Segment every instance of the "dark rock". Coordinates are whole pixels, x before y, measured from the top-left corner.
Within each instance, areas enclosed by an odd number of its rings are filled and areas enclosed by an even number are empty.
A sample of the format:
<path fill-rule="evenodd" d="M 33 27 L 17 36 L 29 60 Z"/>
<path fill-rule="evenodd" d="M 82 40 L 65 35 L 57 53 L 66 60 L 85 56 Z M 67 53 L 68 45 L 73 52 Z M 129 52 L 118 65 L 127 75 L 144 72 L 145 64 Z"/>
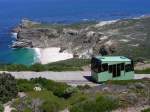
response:
<path fill-rule="evenodd" d="M 111 89 L 108 87 L 104 87 L 102 90 L 106 92 L 111 92 Z"/>
<path fill-rule="evenodd" d="M 14 42 L 13 41 L 12 48 L 24 48 L 28 47 L 32 48 L 33 47 L 32 42 L 33 41 L 27 40 L 23 40 Z"/>
<path fill-rule="evenodd" d="M 136 94 L 134 93 L 129 93 L 128 95 L 127 93 L 126 99 L 129 103 L 134 104 L 135 104 L 136 101 L 137 103 L 138 99 L 138 98 Z"/>
<path fill-rule="evenodd" d="M 103 56 L 110 54 L 109 53 L 108 49 L 104 46 L 101 46 L 100 51 L 99 49 L 99 54 L 101 54 Z"/>
<path fill-rule="evenodd" d="M 61 47 L 59 52 L 61 53 L 67 49 L 63 47 Z"/>
<path fill-rule="evenodd" d="M 135 85 L 128 85 L 128 88 L 134 90 L 136 89 Z"/>
<path fill-rule="evenodd" d="M 146 85 L 140 82 L 136 83 L 133 85 L 138 89 L 142 89 L 146 88 Z"/>
<path fill-rule="evenodd" d="M 65 29 L 64 28 L 63 33 L 66 34 L 73 36 L 78 35 L 79 32 L 77 30 L 69 29 Z"/>

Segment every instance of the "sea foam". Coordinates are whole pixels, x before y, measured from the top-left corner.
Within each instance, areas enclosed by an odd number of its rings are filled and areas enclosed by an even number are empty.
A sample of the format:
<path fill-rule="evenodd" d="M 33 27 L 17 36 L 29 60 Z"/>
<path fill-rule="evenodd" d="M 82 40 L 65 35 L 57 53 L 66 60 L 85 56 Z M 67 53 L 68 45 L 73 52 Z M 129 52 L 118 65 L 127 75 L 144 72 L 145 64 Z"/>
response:
<path fill-rule="evenodd" d="M 35 52 L 34 61 L 34 63 L 41 63 L 41 53 L 40 48 L 33 48 Z"/>
<path fill-rule="evenodd" d="M 11 37 L 17 39 L 17 37 L 18 33 L 11 33 Z"/>

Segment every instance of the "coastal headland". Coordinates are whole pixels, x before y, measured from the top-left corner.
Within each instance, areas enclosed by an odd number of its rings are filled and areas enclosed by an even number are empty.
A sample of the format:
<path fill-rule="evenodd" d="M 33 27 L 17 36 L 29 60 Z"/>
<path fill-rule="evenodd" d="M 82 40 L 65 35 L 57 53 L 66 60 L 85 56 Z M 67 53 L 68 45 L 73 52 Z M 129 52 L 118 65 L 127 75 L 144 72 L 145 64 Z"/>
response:
<path fill-rule="evenodd" d="M 80 58 L 89 58 L 94 55 L 124 55 L 132 58 L 137 60 L 142 59 L 146 60 L 150 59 L 149 49 L 150 45 L 150 38 L 149 34 L 150 28 L 150 17 L 141 17 L 139 18 L 127 19 L 111 21 L 93 22 L 86 22 L 70 24 L 54 24 L 42 23 L 31 21 L 26 19 L 22 20 L 20 25 L 13 29 L 13 33 L 17 34 L 17 38 L 15 42 L 13 42 L 12 47 L 15 48 L 34 48 L 37 52 L 40 62 L 44 64 L 52 62 L 57 61 L 73 58 L 73 57 Z"/>

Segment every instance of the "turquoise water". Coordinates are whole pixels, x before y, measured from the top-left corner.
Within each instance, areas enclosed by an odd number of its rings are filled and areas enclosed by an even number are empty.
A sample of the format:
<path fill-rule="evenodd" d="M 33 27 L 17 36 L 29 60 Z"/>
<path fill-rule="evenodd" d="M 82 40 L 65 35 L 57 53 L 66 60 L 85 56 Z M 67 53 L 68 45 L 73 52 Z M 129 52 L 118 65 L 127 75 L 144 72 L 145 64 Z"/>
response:
<path fill-rule="evenodd" d="M 35 60 L 34 60 L 36 55 L 34 50 L 33 49 L 29 49 L 25 48 L 23 49 L 17 49 L 13 50 L 12 55 L 11 55 L 14 59 L 13 58 L 14 62 L 14 63 L 19 64 L 17 63 L 21 64 L 22 64 L 22 63 L 27 65 L 31 64 L 35 62 Z"/>
<path fill-rule="evenodd" d="M 35 53 L 33 49 L 17 49 L 15 50 L 10 48 L 10 46 L 15 39 L 11 37 L 11 29 L 17 25 L 20 21 L 20 20 L 24 18 L 28 18 L 32 20 L 43 22 L 47 22 L 68 23 L 72 23 L 82 21 L 86 19 L 89 20 L 95 20 L 99 21 L 117 19 L 128 18 L 137 17 L 143 15 L 149 15 L 150 13 L 150 0 L 0 0 L 0 63 L 18 63 L 25 64 L 29 65 L 35 62 Z"/>
<path fill-rule="evenodd" d="M 2 52 L 4 53 L 0 55 L 0 58 L 5 59 L 7 60 L 1 60 L 1 63 L 9 63 L 7 64 L 11 63 L 18 64 L 22 64 L 29 65 L 35 63 L 36 62 L 35 58 L 36 60 L 36 53 L 34 49 L 22 48 L 24 49 L 15 49 L 4 52 Z"/>

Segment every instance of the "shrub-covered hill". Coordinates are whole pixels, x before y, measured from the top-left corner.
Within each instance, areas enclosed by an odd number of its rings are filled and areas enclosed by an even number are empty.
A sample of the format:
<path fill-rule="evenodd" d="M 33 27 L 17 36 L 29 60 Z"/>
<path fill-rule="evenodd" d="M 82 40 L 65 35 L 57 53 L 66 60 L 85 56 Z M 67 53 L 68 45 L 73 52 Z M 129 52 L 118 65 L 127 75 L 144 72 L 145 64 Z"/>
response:
<path fill-rule="evenodd" d="M 0 74 L 1 79 L 0 77 L 1 87 L 3 82 L 5 89 L 2 89 L 6 91 L 7 92 L 0 91 L 1 92 L 0 97 L 0 101 L 3 101 L 3 103 L 14 98 L 14 99 L 10 105 L 14 108 L 13 112 L 59 112 L 64 110 L 64 112 L 66 111 L 73 112 L 109 112 L 118 109 L 125 109 L 128 107 L 138 108 L 139 109 L 147 112 L 150 109 L 145 108 L 145 110 L 143 110 L 143 106 L 148 106 L 150 102 L 149 94 L 150 84 L 150 79 L 133 80 L 125 81 L 108 81 L 101 85 L 93 87 L 87 86 L 89 85 L 82 86 L 72 87 L 64 83 L 54 82 L 56 81 L 49 80 L 42 78 L 30 79 L 32 80 L 15 79 L 9 74 L 2 73 L 4 74 Z M 15 92 L 9 87 L 15 88 L 16 89 L 15 94 L 11 94 Z M 19 92 L 18 96 L 16 96 L 16 92 Z M 10 83 L 4 83 L 8 81 L 12 82 Z M 8 97 L 7 100 L 2 99 L 5 98 Z M 9 90 L 9 94 L 5 94 L 8 92 Z M 3 108 L 0 107 L 2 110 Z"/>

